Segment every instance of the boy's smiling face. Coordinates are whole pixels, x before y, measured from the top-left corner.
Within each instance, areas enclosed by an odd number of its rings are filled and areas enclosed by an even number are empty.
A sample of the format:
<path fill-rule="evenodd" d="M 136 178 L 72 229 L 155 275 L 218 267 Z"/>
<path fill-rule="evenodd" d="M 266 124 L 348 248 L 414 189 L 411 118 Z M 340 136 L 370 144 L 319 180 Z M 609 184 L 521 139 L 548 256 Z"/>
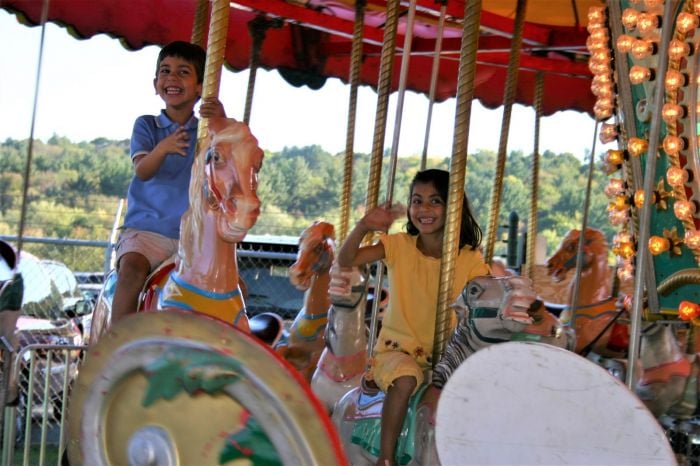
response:
<path fill-rule="evenodd" d="M 157 93 L 166 104 L 166 108 L 171 108 L 177 110 L 182 110 L 193 109 L 195 104 L 201 95 L 202 88 L 202 84 L 198 82 L 197 74 L 194 66 L 186 60 L 176 56 L 166 56 L 160 63 L 154 81 L 154 87 Z"/>

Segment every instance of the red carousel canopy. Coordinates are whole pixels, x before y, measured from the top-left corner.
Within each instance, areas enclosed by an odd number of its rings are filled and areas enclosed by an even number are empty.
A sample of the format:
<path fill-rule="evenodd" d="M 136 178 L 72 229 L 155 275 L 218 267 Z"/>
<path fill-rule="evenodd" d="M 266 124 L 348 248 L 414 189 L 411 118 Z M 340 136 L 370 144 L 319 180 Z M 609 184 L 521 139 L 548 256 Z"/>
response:
<path fill-rule="evenodd" d="M 231 6 L 226 57 L 226 65 L 237 71 L 249 67 L 252 43 L 251 30 L 265 33 L 258 62 L 263 68 L 277 69 L 291 84 L 319 89 L 329 76 L 348 82 L 350 67 L 350 56 L 355 7 L 353 0 L 236 0 Z M 529 0 L 524 30 L 516 102 L 532 106 L 537 71 L 544 73 L 543 113 L 547 115 L 560 110 L 575 110 L 591 113 L 595 101 L 590 89 L 592 75 L 587 66 L 586 27 L 588 7 L 605 5 L 602 0 Z M 126 48 L 139 49 L 148 45 L 163 45 L 174 40 L 190 40 L 197 0 L 50 0 L 47 20 L 64 26 L 77 38 L 87 38 L 103 33 L 119 39 Z M 475 95 L 485 106 L 493 108 L 503 104 L 503 93 L 517 0 L 483 0 L 476 80 Z M 416 22 L 414 27 L 407 88 L 425 94 L 429 92 L 440 4 L 427 0 L 417 0 Z M 436 99 L 440 101 L 455 96 L 465 0 L 453 0 L 447 4 Z M 368 0 L 366 8 L 361 83 L 376 87 L 378 77 L 386 2 L 381 0 Z M 16 14 L 18 20 L 28 25 L 40 24 L 43 0 L 0 0 L 0 7 Z M 404 13 L 398 28 L 397 47 L 403 47 L 406 26 Z M 394 78 L 394 89 L 398 86 L 401 52 L 397 48 Z M 402 12 L 407 12 L 408 4 L 401 4 Z"/>

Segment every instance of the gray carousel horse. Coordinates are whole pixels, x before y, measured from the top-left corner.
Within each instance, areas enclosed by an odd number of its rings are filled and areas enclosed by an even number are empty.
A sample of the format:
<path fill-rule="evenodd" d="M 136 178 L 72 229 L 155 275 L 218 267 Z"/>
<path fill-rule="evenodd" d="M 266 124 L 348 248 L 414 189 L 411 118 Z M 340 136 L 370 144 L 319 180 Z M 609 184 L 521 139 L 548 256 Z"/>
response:
<path fill-rule="evenodd" d="M 500 277 L 485 276 L 473 279 L 464 288 L 456 305 L 461 308 L 465 314 L 448 344 L 444 358 L 436 367 L 433 377 L 436 386 L 440 387 L 461 362 L 480 349 L 495 343 L 518 340 L 547 342 L 565 348 L 571 347 L 572 342 L 557 319 L 547 313 L 543 314 L 528 279 L 514 276 Z M 333 420 L 338 428 L 353 465 L 374 464 L 378 450 L 381 411 L 383 400 L 383 392 L 370 392 L 357 387 L 346 394 L 338 403 L 333 413 Z M 397 464 L 422 465 L 438 463 L 434 440 L 434 404 L 422 396 L 435 388 L 423 385 L 409 402 L 409 411 L 397 445 L 396 458 Z M 531 310 L 533 302 L 535 309 Z"/>

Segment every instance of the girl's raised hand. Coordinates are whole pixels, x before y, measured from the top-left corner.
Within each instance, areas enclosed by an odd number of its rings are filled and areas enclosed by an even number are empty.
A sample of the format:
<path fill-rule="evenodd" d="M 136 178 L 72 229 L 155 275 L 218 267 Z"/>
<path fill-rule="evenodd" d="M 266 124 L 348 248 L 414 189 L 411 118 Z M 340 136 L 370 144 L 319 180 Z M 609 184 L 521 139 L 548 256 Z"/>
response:
<path fill-rule="evenodd" d="M 406 207 L 401 204 L 396 204 L 392 205 L 384 204 L 371 210 L 362 218 L 361 223 L 369 230 L 386 232 L 396 220 L 406 215 Z"/>

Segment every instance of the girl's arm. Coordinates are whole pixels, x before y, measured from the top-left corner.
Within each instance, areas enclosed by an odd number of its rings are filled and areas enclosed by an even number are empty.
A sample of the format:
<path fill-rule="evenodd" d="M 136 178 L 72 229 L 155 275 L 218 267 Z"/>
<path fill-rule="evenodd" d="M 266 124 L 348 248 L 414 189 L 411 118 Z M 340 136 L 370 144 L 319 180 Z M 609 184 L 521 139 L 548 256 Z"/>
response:
<path fill-rule="evenodd" d="M 344 242 L 337 255 L 337 262 L 340 267 L 348 267 L 361 265 L 379 260 L 385 257 L 384 245 L 380 242 L 374 245 L 362 247 L 360 245 L 366 234 L 373 231 L 379 231 L 386 232 L 394 221 L 405 214 L 405 207 L 398 205 L 393 207 L 384 206 L 376 207 L 366 214 L 356 225 Z"/>

